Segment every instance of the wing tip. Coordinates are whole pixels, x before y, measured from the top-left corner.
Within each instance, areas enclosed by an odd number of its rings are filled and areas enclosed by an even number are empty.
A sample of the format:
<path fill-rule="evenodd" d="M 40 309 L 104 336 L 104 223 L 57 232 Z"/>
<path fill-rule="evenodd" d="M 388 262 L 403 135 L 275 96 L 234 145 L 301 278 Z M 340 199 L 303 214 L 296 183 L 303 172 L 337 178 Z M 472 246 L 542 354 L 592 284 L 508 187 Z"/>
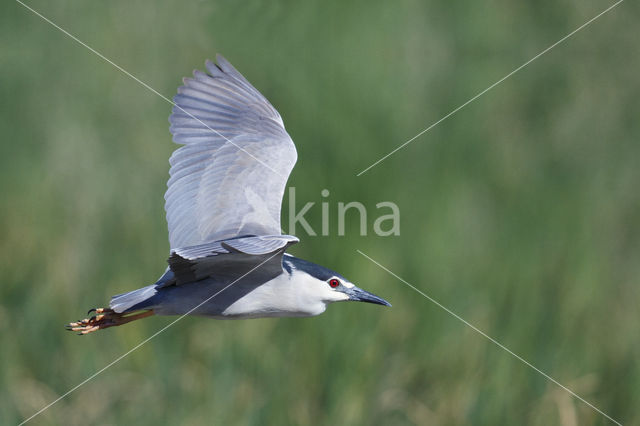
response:
<path fill-rule="evenodd" d="M 210 73 L 211 77 L 217 78 L 221 78 L 225 77 L 225 73 L 224 72 L 220 66 L 214 62 L 208 59 L 205 62 L 205 66 L 208 72 Z"/>

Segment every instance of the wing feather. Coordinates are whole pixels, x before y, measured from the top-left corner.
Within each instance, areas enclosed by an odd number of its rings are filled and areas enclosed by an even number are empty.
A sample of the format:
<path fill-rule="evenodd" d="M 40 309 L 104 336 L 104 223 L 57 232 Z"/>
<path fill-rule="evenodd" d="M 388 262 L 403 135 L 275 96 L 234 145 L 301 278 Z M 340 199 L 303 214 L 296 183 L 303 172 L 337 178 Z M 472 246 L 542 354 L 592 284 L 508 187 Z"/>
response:
<path fill-rule="evenodd" d="M 172 250 L 168 263 L 173 276 L 169 279 L 166 273 L 157 283 L 160 287 L 164 287 L 175 284 L 179 285 L 200 280 L 208 277 L 215 272 L 216 276 L 227 275 L 233 278 L 268 260 L 261 268 L 261 273 L 274 276 L 282 273 L 282 255 L 287 247 L 300 241 L 295 237 L 288 235 L 267 235 L 263 236 L 249 236 L 220 241 L 211 242 L 189 247 L 185 247 Z"/>
<path fill-rule="evenodd" d="M 285 130 L 281 117 L 269 102 L 224 58 L 217 56 L 217 65 L 210 61 L 205 62 L 208 73 L 195 70 L 192 78 L 185 78 L 174 99 L 175 103 L 170 120 L 170 130 L 176 143 L 184 145 L 173 153 L 170 160 L 170 177 L 165 195 L 170 244 L 173 249 L 233 238 L 240 235 L 280 235 L 280 209 L 286 181 L 298 157 L 293 142 Z"/>

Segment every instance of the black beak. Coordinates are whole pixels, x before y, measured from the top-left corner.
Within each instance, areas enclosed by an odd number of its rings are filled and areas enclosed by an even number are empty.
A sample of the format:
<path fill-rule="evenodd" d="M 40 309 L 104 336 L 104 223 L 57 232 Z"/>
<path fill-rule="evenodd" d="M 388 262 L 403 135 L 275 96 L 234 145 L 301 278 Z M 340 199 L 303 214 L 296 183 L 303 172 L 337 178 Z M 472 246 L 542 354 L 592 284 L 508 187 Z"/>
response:
<path fill-rule="evenodd" d="M 355 301 L 364 302 L 382 305 L 391 307 L 391 304 L 385 300 L 373 294 L 354 286 L 353 288 L 348 288 L 344 291 L 349 297 L 349 301 Z"/>

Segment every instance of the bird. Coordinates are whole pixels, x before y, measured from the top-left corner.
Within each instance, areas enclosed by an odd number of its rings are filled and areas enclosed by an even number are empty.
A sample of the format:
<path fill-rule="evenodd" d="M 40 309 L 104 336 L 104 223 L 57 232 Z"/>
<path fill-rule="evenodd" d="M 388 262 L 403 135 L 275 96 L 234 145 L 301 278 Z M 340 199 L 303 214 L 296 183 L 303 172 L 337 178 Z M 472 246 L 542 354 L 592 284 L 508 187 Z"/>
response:
<path fill-rule="evenodd" d="M 285 252 L 290 246 L 299 242 L 297 237 L 284 234 L 280 226 L 280 212 L 286 183 L 297 160 L 296 147 L 285 129 L 281 116 L 265 97 L 219 53 L 215 62 L 205 61 L 206 72 L 195 70 L 192 78 L 185 78 L 175 97 L 169 121 L 174 143 L 182 145 L 171 154 L 165 204 L 170 250 L 167 269 L 155 283 L 111 297 L 108 308 L 91 308 L 87 318 L 66 324 L 67 329 L 83 335 L 155 315 L 191 315 L 219 319 L 244 319 L 274 317 L 307 317 L 322 314 L 330 303 L 345 301 L 356 301 L 391 306 L 389 302 L 358 287 L 339 273 Z"/>

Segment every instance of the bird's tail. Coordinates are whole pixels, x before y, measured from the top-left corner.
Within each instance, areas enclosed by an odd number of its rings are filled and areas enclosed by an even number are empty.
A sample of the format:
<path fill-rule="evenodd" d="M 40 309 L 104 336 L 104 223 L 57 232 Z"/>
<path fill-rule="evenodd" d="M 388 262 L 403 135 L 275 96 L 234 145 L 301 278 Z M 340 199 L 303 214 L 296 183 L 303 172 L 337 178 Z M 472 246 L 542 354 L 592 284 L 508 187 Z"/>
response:
<path fill-rule="evenodd" d="M 151 303 L 149 301 L 157 292 L 157 284 L 153 284 L 148 286 L 129 292 L 113 296 L 110 301 L 109 307 L 117 313 L 125 313 L 125 312 L 150 308 Z"/>

